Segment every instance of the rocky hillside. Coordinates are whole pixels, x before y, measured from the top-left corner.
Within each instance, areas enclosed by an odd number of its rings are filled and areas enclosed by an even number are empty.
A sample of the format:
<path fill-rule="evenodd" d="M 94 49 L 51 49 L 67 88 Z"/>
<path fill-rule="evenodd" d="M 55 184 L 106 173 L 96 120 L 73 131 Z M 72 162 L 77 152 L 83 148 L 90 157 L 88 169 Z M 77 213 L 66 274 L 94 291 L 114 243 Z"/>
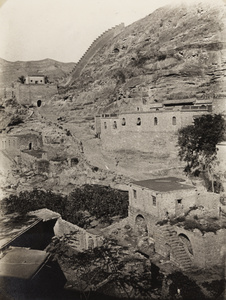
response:
<path fill-rule="evenodd" d="M 79 78 L 62 91 L 73 97 L 72 102 L 76 105 L 87 105 L 92 112 L 103 111 L 116 111 L 131 108 L 139 103 L 148 104 L 154 101 L 160 102 L 166 99 L 199 98 L 204 99 L 226 97 L 225 73 L 226 59 L 225 42 L 226 32 L 225 28 L 226 18 L 225 5 L 212 5 L 205 3 L 190 6 L 184 5 L 163 7 L 153 13 L 125 28 L 122 32 L 112 39 L 103 47 L 99 51 L 86 66 Z"/>
<path fill-rule="evenodd" d="M 64 63 L 60 62 L 50 59 L 46 59 L 38 61 L 30 61 L 26 62 L 20 61 L 14 62 L 10 62 L 0 58 L 0 87 L 7 87 L 11 85 L 11 83 L 17 81 L 18 77 L 22 75 L 27 76 L 25 75 L 32 74 L 43 74 L 49 77 L 50 81 L 54 81 L 69 73 L 75 65 L 75 63 Z"/>

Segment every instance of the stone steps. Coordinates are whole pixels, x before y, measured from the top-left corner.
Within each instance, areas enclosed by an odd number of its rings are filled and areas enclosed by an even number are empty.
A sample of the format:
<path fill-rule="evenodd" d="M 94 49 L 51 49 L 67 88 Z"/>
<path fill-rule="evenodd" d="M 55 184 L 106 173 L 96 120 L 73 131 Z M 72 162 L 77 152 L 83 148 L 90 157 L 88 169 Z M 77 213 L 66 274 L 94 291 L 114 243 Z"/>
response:
<path fill-rule="evenodd" d="M 176 232 L 173 230 L 172 226 L 168 225 L 165 225 L 163 229 L 163 233 L 165 237 L 166 238 L 162 240 L 165 242 L 166 240 L 171 247 L 172 251 L 173 258 L 171 259 L 180 266 L 180 268 L 184 270 L 185 271 L 190 271 L 192 266 L 192 264 L 190 258 L 187 253 L 183 245 L 179 239 Z"/>

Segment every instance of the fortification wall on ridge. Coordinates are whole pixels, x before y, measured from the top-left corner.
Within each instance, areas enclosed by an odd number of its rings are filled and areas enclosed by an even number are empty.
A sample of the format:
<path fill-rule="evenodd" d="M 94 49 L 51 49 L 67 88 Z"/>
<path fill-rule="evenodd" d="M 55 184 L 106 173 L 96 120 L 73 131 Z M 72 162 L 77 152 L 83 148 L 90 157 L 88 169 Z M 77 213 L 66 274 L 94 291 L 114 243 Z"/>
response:
<path fill-rule="evenodd" d="M 122 24 L 116 26 L 106 31 L 93 41 L 93 42 L 70 73 L 71 74 L 68 79 L 65 85 L 68 85 L 72 83 L 81 73 L 84 68 L 94 55 L 112 38 L 119 34 L 124 27 L 124 26 L 123 22 Z"/>

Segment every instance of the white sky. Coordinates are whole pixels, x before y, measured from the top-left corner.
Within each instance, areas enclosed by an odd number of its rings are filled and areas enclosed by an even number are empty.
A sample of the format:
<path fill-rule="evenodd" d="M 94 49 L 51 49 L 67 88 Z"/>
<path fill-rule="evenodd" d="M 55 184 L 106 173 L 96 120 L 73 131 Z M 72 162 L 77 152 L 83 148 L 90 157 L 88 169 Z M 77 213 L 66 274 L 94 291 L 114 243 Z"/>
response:
<path fill-rule="evenodd" d="M 7 60 L 12 61 L 23 60 L 21 61 L 39 60 L 49 58 L 64 62 L 77 62 L 93 41 L 96 38 L 104 31 L 123 22 L 128 25 L 146 16 L 151 13 L 156 9 L 162 6 L 180 1 L 181 0 L 8 0 L 0 7 L 0 57 Z M 0 5 L 3 0 L 0 0 Z"/>

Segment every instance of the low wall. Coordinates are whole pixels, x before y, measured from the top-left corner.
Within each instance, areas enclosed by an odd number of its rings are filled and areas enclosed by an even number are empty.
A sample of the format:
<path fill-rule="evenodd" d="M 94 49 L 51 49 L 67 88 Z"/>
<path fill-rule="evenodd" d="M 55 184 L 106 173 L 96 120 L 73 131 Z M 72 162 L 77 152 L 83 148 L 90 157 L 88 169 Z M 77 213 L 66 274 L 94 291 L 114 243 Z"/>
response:
<path fill-rule="evenodd" d="M 90 233 L 84 229 L 78 226 L 66 221 L 61 218 L 59 218 L 56 223 L 54 228 L 54 232 L 56 236 L 60 237 L 69 234 L 73 234 L 73 236 L 71 236 L 70 245 L 77 250 L 80 251 L 94 248 L 102 245 L 103 238 L 101 236 L 95 235 Z"/>

